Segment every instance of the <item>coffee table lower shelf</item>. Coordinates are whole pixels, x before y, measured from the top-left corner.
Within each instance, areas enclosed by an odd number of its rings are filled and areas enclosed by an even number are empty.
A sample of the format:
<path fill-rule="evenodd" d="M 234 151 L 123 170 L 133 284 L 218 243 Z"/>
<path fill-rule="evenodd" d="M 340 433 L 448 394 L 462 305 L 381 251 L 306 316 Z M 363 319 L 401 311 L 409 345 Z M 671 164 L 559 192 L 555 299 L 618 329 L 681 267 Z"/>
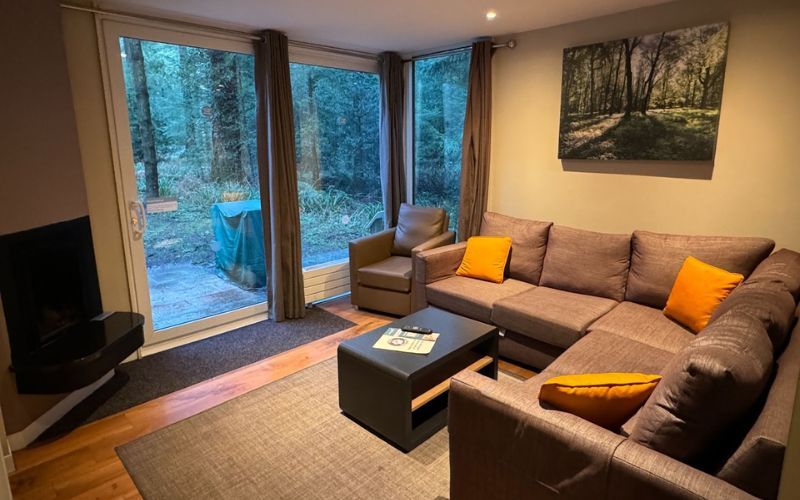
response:
<path fill-rule="evenodd" d="M 451 377 L 450 377 L 415 398 L 411 402 L 411 411 L 414 412 L 424 405 L 428 403 L 449 390 L 451 381 Z M 489 356 L 485 356 L 465 368 L 466 370 L 478 372 L 479 371 L 493 362 L 493 358 Z"/>

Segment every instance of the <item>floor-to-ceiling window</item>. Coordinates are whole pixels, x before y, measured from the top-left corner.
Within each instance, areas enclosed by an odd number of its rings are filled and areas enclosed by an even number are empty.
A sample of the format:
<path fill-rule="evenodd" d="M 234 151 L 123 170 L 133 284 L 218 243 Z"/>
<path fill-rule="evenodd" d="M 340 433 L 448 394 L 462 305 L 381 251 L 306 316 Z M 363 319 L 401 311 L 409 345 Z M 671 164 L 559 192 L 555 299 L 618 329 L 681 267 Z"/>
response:
<path fill-rule="evenodd" d="M 375 73 L 292 62 L 291 69 L 301 227 L 303 267 L 309 268 L 347 259 L 349 241 L 383 229 L 379 155 L 380 101 L 379 76 Z"/>
<path fill-rule="evenodd" d="M 420 205 L 444 207 L 450 215 L 451 230 L 456 228 L 458 217 L 460 186 L 462 138 L 466 104 L 470 54 L 468 50 L 419 59 L 413 62 L 413 154 L 414 202 Z"/>

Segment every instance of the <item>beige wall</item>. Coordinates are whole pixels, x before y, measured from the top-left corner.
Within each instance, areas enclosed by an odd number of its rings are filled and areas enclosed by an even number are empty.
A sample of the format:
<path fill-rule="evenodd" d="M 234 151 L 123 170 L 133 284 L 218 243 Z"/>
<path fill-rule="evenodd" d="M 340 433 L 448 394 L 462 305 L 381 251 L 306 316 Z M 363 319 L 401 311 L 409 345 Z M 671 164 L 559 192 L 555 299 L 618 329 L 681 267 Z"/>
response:
<path fill-rule="evenodd" d="M 513 36 L 518 43 L 517 49 L 496 51 L 493 65 L 493 96 L 492 172 L 490 180 L 490 209 L 513 215 L 544 220 L 600 231 L 627 232 L 637 228 L 680 233 L 758 235 L 773 238 L 778 245 L 800 250 L 800 154 L 800 134 L 796 125 L 800 102 L 800 3 L 795 0 L 769 1 L 711 0 L 684 1 Z M 562 50 L 567 47 L 725 20 L 730 21 L 730 40 L 715 163 L 603 162 L 562 162 L 557 159 Z M 781 498 L 800 498 L 800 477 L 790 472 L 800 466 L 800 403 L 798 399 L 782 485 Z"/>
<path fill-rule="evenodd" d="M 62 9 L 62 22 L 69 75 L 71 83 L 80 150 L 83 158 L 83 171 L 87 194 L 102 301 L 105 310 L 131 310 L 131 301 L 125 259 L 113 164 L 96 32 L 93 14 Z"/>
<path fill-rule="evenodd" d="M 766 236 L 775 239 L 778 245 L 800 250 L 800 211 L 797 113 L 800 109 L 800 1 L 707 0 L 702 2 L 683 1 L 514 36 L 519 45 L 513 50 L 499 50 L 494 55 L 493 96 L 492 173 L 490 183 L 490 208 L 507 214 L 546 220 L 598 231 L 625 232 L 638 228 L 667 232 Z M 562 50 L 566 47 L 724 20 L 730 21 L 730 38 L 716 157 L 713 165 L 649 162 L 562 162 L 557 159 Z"/>
<path fill-rule="evenodd" d="M 3 70 L 0 85 L 1 114 L 0 127 L 0 174 L 0 235 L 84 216 L 88 213 L 87 201 L 62 37 L 59 5 L 51 0 L 33 0 L 24 2 L 4 2 L 0 18 L 0 66 Z M 5 319 L 0 311 L 0 397 L 8 433 L 19 431 L 59 401 L 63 396 L 18 395 L 13 378 L 7 369 L 11 361 Z"/>

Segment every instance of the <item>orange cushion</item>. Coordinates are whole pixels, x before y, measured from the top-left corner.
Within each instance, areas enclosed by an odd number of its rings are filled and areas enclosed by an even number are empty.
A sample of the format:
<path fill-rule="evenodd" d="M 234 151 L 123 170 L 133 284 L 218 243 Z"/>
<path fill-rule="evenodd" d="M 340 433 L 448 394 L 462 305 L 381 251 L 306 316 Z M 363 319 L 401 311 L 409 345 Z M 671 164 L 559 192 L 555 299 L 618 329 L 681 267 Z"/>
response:
<path fill-rule="evenodd" d="M 497 237 L 479 236 L 469 238 L 464 256 L 456 274 L 462 276 L 498 283 L 502 283 L 512 241 L 510 237 Z"/>
<path fill-rule="evenodd" d="M 561 410 L 569 412 L 601 426 L 613 430 L 618 428 L 635 414 L 638 409 L 644 404 L 660 380 L 662 376 L 639 373 L 597 373 L 593 374 L 567 375 L 554 377 L 545 382 L 540 389 L 539 399 Z"/>
<path fill-rule="evenodd" d="M 688 257 L 684 262 L 671 291 L 664 311 L 665 315 L 697 333 L 707 325 L 712 314 L 719 305 L 743 279 L 742 274 L 732 273 L 705 263 L 693 257 Z"/>

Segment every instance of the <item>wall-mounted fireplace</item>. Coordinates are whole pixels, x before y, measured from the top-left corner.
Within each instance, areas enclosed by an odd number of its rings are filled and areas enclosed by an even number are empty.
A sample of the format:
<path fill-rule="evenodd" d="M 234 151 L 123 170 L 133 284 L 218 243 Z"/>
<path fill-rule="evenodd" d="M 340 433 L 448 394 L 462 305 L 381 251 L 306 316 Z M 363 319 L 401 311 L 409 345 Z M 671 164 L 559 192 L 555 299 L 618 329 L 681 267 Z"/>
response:
<path fill-rule="evenodd" d="M 59 393 L 77 389 L 96 381 L 143 344 L 142 316 L 130 313 L 103 314 L 89 218 L 83 217 L 74 220 L 58 223 L 0 237 L 0 289 L 11 349 L 12 365 L 19 393 Z"/>

